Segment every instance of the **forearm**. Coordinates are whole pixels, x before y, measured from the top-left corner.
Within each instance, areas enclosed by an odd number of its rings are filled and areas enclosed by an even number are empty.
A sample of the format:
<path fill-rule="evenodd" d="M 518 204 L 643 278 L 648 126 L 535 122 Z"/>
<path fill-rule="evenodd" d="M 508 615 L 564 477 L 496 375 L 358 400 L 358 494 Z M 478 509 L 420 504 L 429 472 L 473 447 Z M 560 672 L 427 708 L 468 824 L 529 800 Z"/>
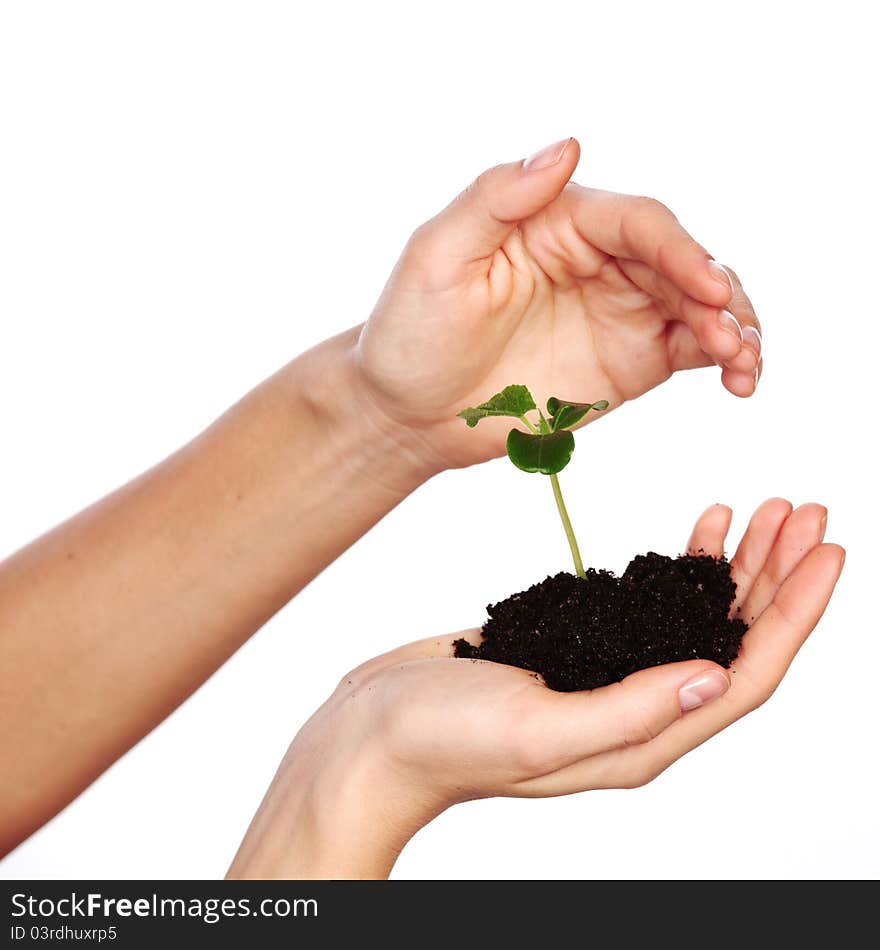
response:
<path fill-rule="evenodd" d="M 353 330 L 301 356 L 248 395 L 204 433 L 160 465 L 0 564 L 0 665 L 2 672 L 0 759 L 0 848 L 7 850 L 50 817 L 181 702 L 302 587 L 434 471 L 420 449 L 359 402 L 352 347 L 357 333 Z"/>

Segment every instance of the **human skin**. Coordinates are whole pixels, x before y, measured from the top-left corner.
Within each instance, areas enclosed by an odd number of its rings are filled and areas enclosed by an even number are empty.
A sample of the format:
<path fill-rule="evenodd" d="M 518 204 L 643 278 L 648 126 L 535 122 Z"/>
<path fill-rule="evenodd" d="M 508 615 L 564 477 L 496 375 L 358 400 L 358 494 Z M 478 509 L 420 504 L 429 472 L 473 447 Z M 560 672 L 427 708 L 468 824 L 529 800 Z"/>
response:
<path fill-rule="evenodd" d="M 512 382 L 527 383 L 538 398 L 609 399 L 612 408 L 657 386 L 677 370 L 719 364 L 723 386 L 739 396 L 750 395 L 760 370 L 760 333 L 754 311 L 734 273 L 718 266 L 663 206 L 654 201 L 566 185 L 578 161 L 579 144 L 568 138 L 529 160 L 493 168 L 412 236 L 369 320 L 303 354 L 271 377 L 180 451 L 0 564 L 0 853 L 8 851 L 63 807 L 188 696 L 298 591 L 415 488 L 443 469 L 479 463 L 502 453 L 507 426 L 493 419 L 468 432 L 454 414 Z"/>
<path fill-rule="evenodd" d="M 404 845 L 423 826 L 455 803 L 492 796 L 547 797 L 603 788 L 632 788 L 648 783 L 679 758 L 768 699 L 826 607 L 843 565 L 844 550 L 823 542 L 827 512 L 822 506 L 810 503 L 795 510 L 783 499 L 770 499 L 756 511 L 731 563 L 738 591 L 735 604 L 751 624 L 730 672 L 704 659 L 640 670 L 617 684 L 587 692 L 555 693 L 527 671 L 495 663 L 451 658 L 456 635 L 419 641 L 378 657 L 350 673 L 294 739 L 228 872 L 230 878 L 386 878 Z M 700 516 L 688 548 L 721 555 L 732 512 L 718 504 Z M 476 643 L 480 631 L 468 631 L 466 636 Z"/>

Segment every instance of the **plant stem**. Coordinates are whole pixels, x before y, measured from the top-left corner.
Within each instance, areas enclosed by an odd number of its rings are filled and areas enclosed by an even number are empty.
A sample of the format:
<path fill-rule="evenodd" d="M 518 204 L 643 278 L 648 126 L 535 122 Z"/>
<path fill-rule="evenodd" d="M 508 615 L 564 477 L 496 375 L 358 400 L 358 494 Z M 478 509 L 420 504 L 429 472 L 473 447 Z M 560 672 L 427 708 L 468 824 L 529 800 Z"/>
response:
<path fill-rule="evenodd" d="M 562 495 L 557 474 L 550 474 L 550 478 L 557 507 L 561 518 L 571 551 L 577 576 L 585 579 L 585 573 L 578 546 Z"/>
<path fill-rule="evenodd" d="M 550 474 L 550 478 L 558 511 L 560 515 L 572 555 L 577 576 L 585 579 L 585 573 L 577 542 L 562 495 L 557 474 Z M 539 425 L 535 426 L 523 413 L 519 418 L 533 434 L 551 434 L 553 430 L 542 412 L 539 410 Z"/>
<path fill-rule="evenodd" d="M 522 423 L 534 434 L 539 434 L 540 430 L 524 415 L 519 416 L 519 418 Z"/>

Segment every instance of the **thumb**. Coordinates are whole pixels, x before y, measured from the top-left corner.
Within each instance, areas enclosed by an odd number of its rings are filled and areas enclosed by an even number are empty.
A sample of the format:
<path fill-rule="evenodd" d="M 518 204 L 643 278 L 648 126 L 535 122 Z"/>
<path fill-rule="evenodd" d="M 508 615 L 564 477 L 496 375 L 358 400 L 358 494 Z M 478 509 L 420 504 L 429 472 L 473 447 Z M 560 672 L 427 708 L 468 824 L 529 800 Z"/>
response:
<path fill-rule="evenodd" d="M 443 211 L 419 230 L 427 243 L 431 257 L 470 261 L 486 258 L 498 250 L 519 223 L 544 208 L 558 196 L 572 175 L 580 157 L 580 146 L 575 138 L 567 138 L 544 148 L 525 160 L 497 166 L 483 173 Z"/>
<path fill-rule="evenodd" d="M 724 694 L 730 686 L 730 675 L 726 670 L 708 660 L 692 660 L 648 668 L 632 674 L 620 682 L 588 692 L 555 693 L 545 710 L 547 743 L 544 750 L 555 759 L 551 766 L 556 769 L 599 753 L 648 742 L 689 711 Z"/>

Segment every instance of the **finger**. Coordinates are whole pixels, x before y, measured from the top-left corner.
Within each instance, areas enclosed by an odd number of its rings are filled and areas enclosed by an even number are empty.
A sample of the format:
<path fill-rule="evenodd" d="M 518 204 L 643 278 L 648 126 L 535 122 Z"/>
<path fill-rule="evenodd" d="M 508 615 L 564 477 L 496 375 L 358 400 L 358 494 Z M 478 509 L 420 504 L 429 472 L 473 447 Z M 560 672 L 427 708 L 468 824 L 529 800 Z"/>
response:
<path fill-rule="evenodd" d="M 706 660 L 691 661 L 657 666 L 634 673 L 618 683 L 590 691 L 564 693 L 547 690 L 535 694 L 536 709 L 518 728 L 534 731 L 534 747 L 540 750 L 537 765 L 541 772 L 551 772 L 605 751 L 650 742 L 688 711 L 723 695 L 731 685 L 728 673 L 719 666 Z"/>
<path fill-rule="evenodd" d="M 779 684 L 797 651 L 815 627 L 826 608 L 842 568 L 844 553 L 841 547 L 823 544 L 812 551 L 784 583 L 774 603 L 745 637 L 751 657 L 747 674 L 740 657 L 735 662 L 731 688 L 717 701 L 692 710 L 664 730 L 654 739 L 644 744 L 615 749 L 518 786 L 515 794 L 532 797 L 568 794 L 592 788 L 633 787 L 647 783 L 684 755 L 766 701 Z"/>
<path fill-rule="evenodd" d="M 746 398 L 754 394 L 760 375 L 758 368 L 746 373 L 726 368 L 722 368 L 721 380 L 725 388 L 734 395 L 742 398 Z"/>
<path fill-rule="evenodd" d="M 736 359 L 743 347 L 743 331 L 737 319 L 729 309 L 709 305 L 691 296 L 675 281 L 644 262 L 636 260 L 617 260 L 618 267 L 637 287 L 664 304 L 671 314 L 680 320 L 689 328 L 702 350 L 714 361 L 719 364 Z M 728 283 L 728 297 L 733 295 Z"/>
<path fill-rule="evenodd" d="M 741 617 L 751 625 L 771 603 L 785 580 L 809 552 L 824 539 L 827 516 L 827 509 L 821 505 L 809 503 L 799 507 L 787 518 L 765 563 L 754 582 L 748 596 L 742 604 Z"/>
<path fill-rule="evenodd" d="M 729 275 L 681 225 L 671 211 L 656 200 L 573 186 L 565 192 L 571 218 L 583 239 L 615 258 L 642 263 L 669 280 L 686 295 L 715 309 L 726 307 L 733 297 L 733 289 Z"/>
<path fill-rule="evenodd" d="M 624 260 L 617 262 L 620 270 L 638 287 L 657 299 L 692 332 L 692 339 L 680 335 L 682 331 L 671 328 L 668 340 L 668 349 L 672 370 L 687 369 L 708 364 L 692 345 L 694 340 L 701 351 L 724 368 L 721 381 L 733 394 L 744 397 L 753 394 L 757 382 L 756 367 L 761 356 L 761 332 L 754 309 L 737 276 L 732 270 L 718 265 L 728 276 L 733 295 L 725 309 L 710 307 L 690 297 L 675 282 L 641 261 Z"/>
<path fill-rule="evenodd" d="M 667 351 L 671 371 L 685 370 L 714 365 L 717 361 L 708 356 L 688 326 L 681 322 L 674 321 L 667 324 Z M 721 380 L 726 389 L 734 395 L 745 398 L 754 394 L 761 371 L 761 363 L 759 359 L 758 367 L 746 372 L 742 372 L 731 369 L 727 366 L 722 367 Z M 739 356 L 732 361 L 731 365 L 742 365 L 742 354 L 746 352 L 743 347 Z M 749 354 L 747 362 L 754 361 Z"/>
<path fill-rule="evenodd" d="M 744 290 L 738 276 L 732 269 L 724 265 L 718 265 L 723 266 L 730 279 L 733 295 L 727 307 L 736 319 L 742 330 L 743 346 L 738 355 L 730 359 L 723 361 L 722 365 L 727 369 L 753 377 L 755 369 L 761 356 L 762 339 L 760 326 L 753 305 Z"/>
<path fill-rule="evenodd" d="M 528 159 L 495 167 L 483 173 L 442 212 L 420 228 L 414 237 L 426 258 L 442 263 L 451 262 L 458 265 L 487 258 L 498 250 L 520 221 L 535 214 L 557 198 L 576 167 L 580 153 L 579 144 L 574 138 L 569 138 L 545 148 Z"/>
<path fill-rule="evenodd" d="M 724 361 L 722 365 L 725 368 L 744 375 L 753 381 L 754 373 L 759 357 L 756 347 L 760 347 L 760 343 L 755 344 L 753 340 L 751 345 L 745 345 L 746 333 L 752 329 L 744 326 L 743 331 L 744 344 L 739 353 L 734 358 Z M 752 340 L 751 335 L 748 339 Z"/>
<path fill-rule="evenodd" d="M 690 328 L 685 323 L 678 320 L 672 320 L 667 323 L 666 331 L 667 335 L 667 350 L 670 368 L 673 372 L 711 366 L 716 365 L 715 361 L 703 350 Z"/>
<path fill-rule="evenodd" d="M 714 365 L 717 361 L 708 356 L 691 330 L 685 323 L 675 320 L 667 323 L 667 351 L 671 371 L 686 370 Z M 748 397 L 754 393 L 762 370 L 762 359 L 758 360 L 757 368 L 745 371 L 738 371 L 729 367 L 744 365 L 754 365 L 754 357 L 743 346 L 739 355 L 722 368 L 722 383 L 732 394 L 742 397 Z"/>
<path fill-rule="evenodd" d="M 764 568 L 785 523 L 792 512 L 793 506 L 788 500 L 781 498 L 771 498 L 760 505 L 756 510 L 731 561 L 731 575 L 736 585 L 736 595 L 732 609 L 733 613 L 743 605 L 760 573 Z"/>
<path fill-rule="evenodd" d="M 745 292 L 738 276 L 731 268 L 725 265 L 725 269 L 730 277 L 733 290 L 733 296 L 728 306 L 729 310 L 733 313 L 743 330 L 743 351 L 735 361 L 728 364 L 731 369 L 743 372 L 753 372 L 762 354 L 762 329 L 751 300 Z"/>
<path fill-rule="evenodd" d="M 732 510 L 727 506 L 720 504 L 716 504 L 705 510 L 697 521 L 689 539 L 687 547 L 687 553 L 692 555 L 703 554 L 719 558 L 724 552 L 724 542 L 729 529 L 732 517 Z"/>
<path fill-rule="evenodd" d="M 779 587 L 772 601 L 761 613 L 744 638 L 741 654 L 735 662 L 740 693 L 748 683 L 751 700 L 759 704 L 771 695 L 802 645 L 823 614 L 842 570 L 845 557 L 845 550 L 836 544 L 819 544 L 811 549 Z"/>

